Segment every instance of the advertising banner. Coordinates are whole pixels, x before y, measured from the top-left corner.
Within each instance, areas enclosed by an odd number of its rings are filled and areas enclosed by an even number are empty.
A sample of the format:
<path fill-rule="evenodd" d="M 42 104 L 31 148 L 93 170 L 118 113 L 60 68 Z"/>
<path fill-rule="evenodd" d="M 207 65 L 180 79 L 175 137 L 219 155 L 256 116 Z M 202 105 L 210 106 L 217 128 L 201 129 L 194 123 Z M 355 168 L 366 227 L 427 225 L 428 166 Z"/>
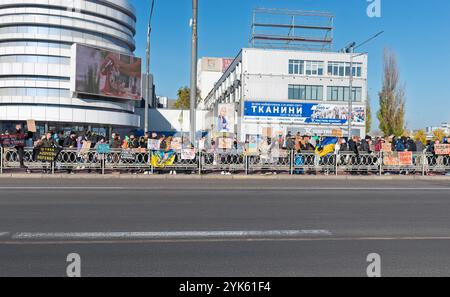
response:
<path fill-rule="evenodd" d="M 346 105 L 328 104 L 297 103 L 277 102 L 253 102 L 247 101 L 244 105 L 244 120 L 249 121 L 285 123 L 321 124 L 347 125 L 348 121 L 348 108 Z M 362 106 L 354 106 L 352 116 L 352 125 L 364 126 L 365 122 L 365 108 Z"/>
<path fill-rule="evenodd" d="M 73 48 L 73 66 L 72 83 L 71 85 L 72 91 L 77 93 L 133 100 L 141 100 L 141 59 L 131 56 L 77 44 Z"/>
<path fill-rule="evenodd" d="M 216 132 L 223 133 L 235 133 L 234 129 L 235 125 L 235 111 L 234 104 L 219 104 L 218 107 L 218 113 L 216 127 Z"/>

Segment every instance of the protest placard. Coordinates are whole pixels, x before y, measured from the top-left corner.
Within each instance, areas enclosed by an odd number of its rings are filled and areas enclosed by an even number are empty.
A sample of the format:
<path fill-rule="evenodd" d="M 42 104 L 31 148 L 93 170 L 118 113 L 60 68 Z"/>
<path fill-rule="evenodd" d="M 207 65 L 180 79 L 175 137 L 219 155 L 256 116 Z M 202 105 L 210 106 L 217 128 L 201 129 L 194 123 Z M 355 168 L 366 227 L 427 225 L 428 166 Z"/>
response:
<path fill-rule="evenodd" d="M 395 152 L 384 152 L 383 157 L 383 164 L 386 166 L 399 166 L 399 161 L 398 154 Z"/>
<path fill-rule="evenodd" d="M 389 143 L 382 143 L 382 152 L 388 153 L 386 152 L 392 152 L 392 145 Z"/>
<path fill-rule="evenodd" d="M 97 153 L 100 154 L 106 154 L 110 153 L 111 149 L 109 144 L 108 144 L 102 143 L 104 144 L 98 144 L 97 149 Z"/>
<path fill-rule="evenodd" d="M 50 148 L 41 148 L 39 149 L 37 154 L 36 159 L 41 162 L 51 162 L 55 161 L 58 155 L 60 150 L 58 148 L 52 147 L 48 147 Z"/>
<path fill-rule="evenodd" d="M 2 145 L 4 147 L 14 147 L 21 146 L 21 147 L 25 146 L 25 134 L 4 134 L 0 135 L 0 145 Z"/>
<path fill-rule="evenodd" d="M 402 166 L 411 166 L 413 163 L 413 159 L 412 152 L 400 152 L 398 153 L 399 165 Z"/>
<path fill-rule="evenodd" d="M 36 124 L 35 120 L 27 120 L 27 129 L 29 132 L 33 132 L 33 133 L 37 132 Z"/>
<path fill-rule="evenodd" d="M 151 150 L 159 150 L 160 148 L 160 140 L 154 139 L 149 139 L 148 142 L 148 149 Z"/>
<path fill-rule="evenodd" d="M 438 155 L 450 155 L 450 144 L 437 144 L 434 146 L 435 154 Z"/>
<path fill-rule="evenodd" d="M 184 160 L 194 160 L 196 155 L 195 150 L 196 149 L 182 149 L 181 154 L 181 159 Z"/>

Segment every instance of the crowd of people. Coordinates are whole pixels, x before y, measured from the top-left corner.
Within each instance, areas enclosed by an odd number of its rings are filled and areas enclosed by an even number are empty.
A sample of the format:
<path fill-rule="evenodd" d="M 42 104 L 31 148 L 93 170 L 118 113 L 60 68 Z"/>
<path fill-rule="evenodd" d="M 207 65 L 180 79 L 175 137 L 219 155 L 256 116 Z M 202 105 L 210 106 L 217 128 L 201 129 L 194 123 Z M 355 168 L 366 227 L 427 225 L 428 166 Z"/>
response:
<path fill-rule="evenodd" d="M 176 137 L 150 132 L 137 136 L 132 133 L 122 137 L 117 133 L 112 133 L 110 138 L 89 131 L 79 134 L 75 132 L 66 133 L 62 131 L 56 132 L 48 132 L 41 136 L 31 132 L 25 132 L 21 125 L 17 125 L 13 131 L 5 131 L 1 136 L 16 135 L 22 135 L 24 143 L 18 142 L 13 145 L 16 149 L 21 168 L 26 168 L 24 161 L 24 149 L 33 149 L 33 160 L 36 152 L 42 148 L 56 148 L 69 151 L 79 151 L 83 149 L 91 149 L 96 151 L 101 144 L 108 145 L 112 151 L 134 150 L 173 151 L 181 149 L 191 149 L 196 148 L 201 151 L 216 155 L 223 153 L 238 155 L 246 154 L 256 156 L 263 163 L 270 163 L 286 154 L 286 150 L 300 153 L 319 154 L 324 142 L 329 137 L 314 135 L 302 135 L 298 133 L 294 135 L 290 132 L 285 135 L 279 135 L 275 137 L 260 137 L 249 139 L 244 142 L 240 142 L 236 139 L 230 139 L 225 143 L 218 138 L 210 139 L 203 137 L 194 145 L 190 143 L 188 137 Z M 349 139 L 342 137 L 334 137 L 333 151 L 328 153 L 348 152 L 357 155 L 385 152 L 387 147 L 393 152 L 405 152 L 405 151 L 435 154 L 435 146 L 439 144 L 449 144 L 449 138 L 434 141 L 428 140 L 425 144 L 420 140 L 415 140 L 410 137 L 375 137 L 367 136 L 363 138 L 354 136 Z M 212 162 L 216 163 L 216 156 Z"/>

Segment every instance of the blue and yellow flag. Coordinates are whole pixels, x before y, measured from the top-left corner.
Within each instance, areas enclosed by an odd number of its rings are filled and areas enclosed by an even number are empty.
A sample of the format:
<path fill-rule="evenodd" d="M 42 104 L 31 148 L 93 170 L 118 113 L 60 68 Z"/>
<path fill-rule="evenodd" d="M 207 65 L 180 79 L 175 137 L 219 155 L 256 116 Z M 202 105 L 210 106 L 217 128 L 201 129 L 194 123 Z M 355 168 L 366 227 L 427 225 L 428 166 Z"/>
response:
<path fill-rule="evenodd" d="M 335 147 L 338 141 L 338 138 L 334 137 L 327 137 L 323 139 L 316 148 L 316 153 L 321 157 L 327 156 L 329 154 L 334 153 Z"/>
<path fill-rule="evenodd" d="M 151 161 L 151 165 L 156 168 L 163 168 L 167 166 L 171 166 L 173 165 L 176 158 L 176 155 L 174 151 L 170 151 L 166 152 L 162 151 L 157 151 L 152 154 Z"/>

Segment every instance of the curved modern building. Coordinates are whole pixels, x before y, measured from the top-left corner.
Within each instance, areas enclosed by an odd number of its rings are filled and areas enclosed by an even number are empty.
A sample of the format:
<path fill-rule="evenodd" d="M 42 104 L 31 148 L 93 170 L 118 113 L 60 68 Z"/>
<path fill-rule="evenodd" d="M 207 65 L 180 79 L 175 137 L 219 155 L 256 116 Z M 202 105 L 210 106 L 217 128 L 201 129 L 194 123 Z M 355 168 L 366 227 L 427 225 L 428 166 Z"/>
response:
<path fill-rule="evenodd" d="M 134 42 L 136 19 L 135 11 L 128 0 L 0 0 L 0 132 L 10 128 L 18 122 L 35 119 L 40 133 L 46 130 L 76 130 L 81 131 L 89 129 L 102 134 L 109 131 L 139 127 L 140 123 L 139 116 L 135 114 L 135 101 L 93 96 L 75 96 L 71 91 L 71 47 L 75 43 L 133 56 L 135 48 Z"/>

